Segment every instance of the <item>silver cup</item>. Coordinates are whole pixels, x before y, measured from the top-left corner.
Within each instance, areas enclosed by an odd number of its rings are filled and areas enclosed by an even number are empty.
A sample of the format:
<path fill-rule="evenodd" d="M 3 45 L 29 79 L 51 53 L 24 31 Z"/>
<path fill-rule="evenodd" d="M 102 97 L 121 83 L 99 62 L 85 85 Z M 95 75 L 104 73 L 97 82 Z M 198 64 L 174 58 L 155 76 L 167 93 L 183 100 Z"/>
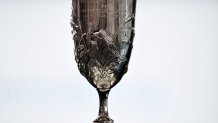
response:
<path fill-rule="evenodd" d="M 136 0 L 72 0 L 72 18 L 71 25 L 73 28 L 73 37 L 75 49 L 75 57 L 80 73 L 88 80 L 90 84 L 96 88 L 99 94 L 100 100 L 99 116 L 93 123 L 113 123 L 113 121 L 108 115 L 107 99 L 110 90 L 120 81 L 122 77 L 127 71 L 129 61 L 131 53 L 134 35 L 135 12 L 136 6 Z"/>

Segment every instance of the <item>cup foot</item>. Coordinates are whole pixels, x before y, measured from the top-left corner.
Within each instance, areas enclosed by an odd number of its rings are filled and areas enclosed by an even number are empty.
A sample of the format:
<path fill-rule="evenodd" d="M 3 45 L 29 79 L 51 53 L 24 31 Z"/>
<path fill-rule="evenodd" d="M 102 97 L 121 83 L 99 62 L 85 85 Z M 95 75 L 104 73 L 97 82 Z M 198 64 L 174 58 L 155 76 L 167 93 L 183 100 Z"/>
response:
<path fill-rule="evenodd" d="M 115 123 L 112 121 L 95 121 L 92 123 Z"/>
<path fill-rule="evenodd" d="M 108 116 L 100 116 L 94 121 L 92 122 L 94 123 L 114 123 L 114 121 Z"/>

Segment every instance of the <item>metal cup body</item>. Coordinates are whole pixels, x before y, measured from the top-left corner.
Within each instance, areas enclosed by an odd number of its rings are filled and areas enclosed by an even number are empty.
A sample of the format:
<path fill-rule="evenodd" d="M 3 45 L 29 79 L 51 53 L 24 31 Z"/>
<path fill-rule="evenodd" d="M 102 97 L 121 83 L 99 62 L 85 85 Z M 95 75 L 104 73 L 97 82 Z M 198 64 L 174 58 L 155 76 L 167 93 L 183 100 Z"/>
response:
<path fill-rule="evenodd" d="M 96 88 L 102 90 L 109 90 L 119 82 L 122 77 L 127 71 L 127 69 L 131 53 L 134 34 L 135 12 L 136 0 L 72 0 L 72 20 L 71 24 L 73 28 L 73 37 L 75 49 L 75 57 L 81 74 Z"/>

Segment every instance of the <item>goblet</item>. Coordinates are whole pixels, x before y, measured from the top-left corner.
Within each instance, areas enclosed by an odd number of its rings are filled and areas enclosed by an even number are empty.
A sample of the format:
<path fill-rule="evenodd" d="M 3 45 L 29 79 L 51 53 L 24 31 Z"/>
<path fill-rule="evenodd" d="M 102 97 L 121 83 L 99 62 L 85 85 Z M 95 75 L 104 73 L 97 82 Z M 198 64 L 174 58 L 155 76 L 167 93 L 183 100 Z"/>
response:
<path fill-rule="evenodd" d="M 94 123 L 113 123 L 113 120 L 109 117 L 108 112 L 108 107 L 107 102 L 109 91 L 120 81 L 122 77 L 127 71 L 129 61 L 131 53 L 134 35 L 135 12 L 136 6 L 136 0 L 72 0 L 72 17 L 71 26 L 73 27 L 73 31 L 72 31 L 75 49 L 75 57 L 80 72 L 88 81 L 91 85 L 97 89 L 99 95 L 100 101 L 99 113 L 98 117 L 94 121 Z"/>

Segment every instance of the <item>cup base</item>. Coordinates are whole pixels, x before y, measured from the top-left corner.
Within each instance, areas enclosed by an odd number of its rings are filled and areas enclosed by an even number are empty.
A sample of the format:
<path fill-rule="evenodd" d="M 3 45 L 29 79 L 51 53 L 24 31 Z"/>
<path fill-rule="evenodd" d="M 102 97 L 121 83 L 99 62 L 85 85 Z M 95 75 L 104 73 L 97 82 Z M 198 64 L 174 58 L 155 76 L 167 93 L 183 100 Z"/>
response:
<path fill-rule="evenodd" d="M 93 121 L 93 123 L 115 123 L 112 121 Z"/>
<path fill-rule="evenodd" d="M 99 116 L 95 121 L 94 119 L 93 123 L 114 123 L 114 121 L 108 116 Z"/>

